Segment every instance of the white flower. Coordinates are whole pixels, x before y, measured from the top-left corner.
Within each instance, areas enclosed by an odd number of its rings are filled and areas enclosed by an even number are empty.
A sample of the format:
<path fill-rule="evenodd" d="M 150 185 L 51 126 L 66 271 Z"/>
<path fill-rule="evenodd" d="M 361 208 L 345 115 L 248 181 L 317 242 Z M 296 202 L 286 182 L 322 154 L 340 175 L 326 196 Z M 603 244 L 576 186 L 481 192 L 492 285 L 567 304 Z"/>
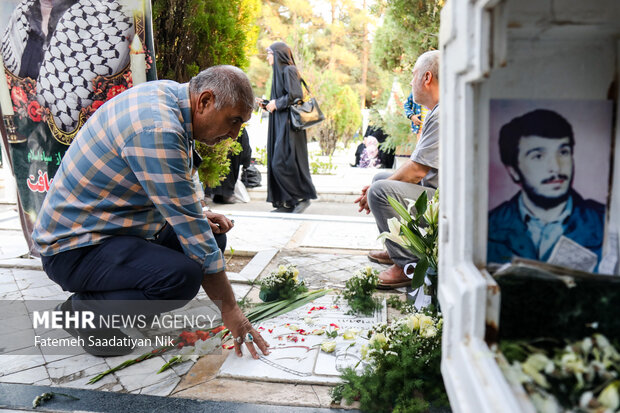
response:
<path fill-rule="evenodd" d="M 327 353 L 333 353 L 336 347 L 336 342 L 334 341 L 323 341 L 325 342 L 321 343 L 321 350 Z"/>
<path fill-rule="evenodd" d="M 400 234 L 401 223 L 397 217 L 393 217 L 387 220 L 389 232 L 384 232 L 380 234 L 378 238 L 383 240 L 388 239 L 402 246 L 407 247 L 408 244 Z"/>
<path fill-rule="evenodd" d="M 422 315 L 419 317 L 419 321 L 420 329 L 422 330 L 426 328 L 434 325 L 434 321 L 433 321 L 432 317 L 426 315 Z"/>
<path fill-rule="evenodd" d="M 537 384 L 544 388 L 548 388 L 549 386 L 545 376 L 539 372 L 544 371 L 551 362 L 552 365 L 552 361 L 547 358 L 544 354 L 538 353 L 534 353 L 529 356 L 522 366 L 524 373 L 528 374 Z"/>
<path fill-rule="evenodd" d="M 371 338 L 369 342 L 370 346 L 374 346 L 375 342 L 379 344 L 381 348 L 384 348 L 387 343 L 387 339 L 384 333 L 375 333 Z"/>
<path fill-rule="evenodd" d="M 361 354 L 362 359 L 365 360 L 367 359 L 369 350 L 368 345 L 362 345 L 360 352 Z"/>
<path fill-rule="evenodd" d="M 343 339 L 348 340 L 353 340 L 360 334 L 360 330 L 356 329 L 347 329 L 343 334 Z"/>
<path fill-rule="evenodd" d="M 559 413 L 563 411 L 556 400 L 553 396 L 547 394 L 543 395 L 539 393 L 535 393 L 531 395 L 531 399 L 538 413 Z"/>
<path fill-rule="evenodd" d="M 435 337 L 437 333 L 437 329 L 435 327 L 431 326 L 430 326 L 423 329 L 422 329 L 420 333 L 422 337 L 426 338 L 430 338 Z"/>
<path fill-rule="evenodd" d="M 197 361 L 199 355 L 195 354 L 195 347 L 193 346 L 185 346 L 179 351 L 179 355 L 181 359 L 181 361 L 185 361 L 192 360 L 193 362 Z"/>
<path fill-rule="evenodd" d="M 405 198 L 404 200 L 407 204 L 407 211 L 410 215 L 414 214 L 415 210 L 415 206 L 416 200 Z"/>
<path fill-rule="evenodd" d="M 420 322 L 419 318 L 417 314 L 412 314 L 406 318 L 406 320 L 405 324 L 410 332 L 412 332 L 416 330 L 419 330 L 420 326 Z"/>
<path fill-rule="evenodd" d="M 598 401 L 604 406 L 614 411 L 620 406 L 620 397 L 618 392 L 618 388 L 620 384 L 620 381 L 615 380 L 603 389 L 598 398 Z"/>
<path fill-rule="evenodd" d="M 502 364 L 502 370 L 509 382 L 522 384 L 523 383 L 527 383 L 532 381 L 528 375 L 523 372 L 521 364 L 517 362 L 513 362 L 513 364 L 508 366 Z"/>
<path fill-rule="evenodd" d="M 200 355 L 206 355 L 211 353 L 219 347 L 220 343 L 220 339 L 215 337 L 205 340 L 197 340 L 195 343 L 195 354 Z"/>
<path fill-rule="evenodd" d="M 583 408 L 587 408 L 593 398 L 593 393 L 590 391 L 588 391 L 583 393 L 580 397 L 579 403 L 579 407 Z"/>

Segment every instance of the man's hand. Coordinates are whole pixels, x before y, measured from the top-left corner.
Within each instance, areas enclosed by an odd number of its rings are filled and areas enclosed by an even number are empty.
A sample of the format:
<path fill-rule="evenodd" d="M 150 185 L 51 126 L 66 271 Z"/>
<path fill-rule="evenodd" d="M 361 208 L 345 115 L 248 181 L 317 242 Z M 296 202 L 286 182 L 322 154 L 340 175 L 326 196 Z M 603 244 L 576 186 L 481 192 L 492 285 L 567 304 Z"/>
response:
<path fill-rule="evenodd" d="M 242 344 L 245 343 L 253 358 L 257 359 L 259 356 L 254 346 L 255 343 L 265 355 L 269 354 L 267 342 L 262 337 L 259 332 L 254 329 L 251 324 L 244 315 L 236 302 L 231 286 L 225 271 L 221 271 L 213 274 L 205 274 L 203 278 L 202 287 L 212 301 L 220 308 L 224 325 L 229 329 L 235 342 L 234 343 L 235 351 L 238 356 L 242 356 Z M 245 340 L 250 339 L 248 332 L 251 336 L 251 340 Z"/>
<path fill-rule="evenodd" d="M 228 232 L 234 225 L 234 223 L 224 215 L 211 212 L 212 211 L 208 211 L 204 214 L 208 220 L 212 230 L 213 234 L 223 234 Z"/>
<path fill-rule="evenodd" d="M 358 212 L 362 212 L 364 209 L 368 215 L 371 212 L 368 204 L 367 197 L 367 192 L 370 186 L 371 185 L 368 185 L 364 187 L 363 186 L 360 197 L 359 197 L 353 202 L 355 203 L 359 203 L 359 208 Z"/>
<path fill-rule="evenodd" d="M 247 348 L 254 359 L 258 359 L 259 355 L 254 345 L 255 343 L 264 355 L 269 355 L 269 345 L 262 337 L 259 332 L 255 330 L 236 304 L 230 311 L 222 311 L 222 319 L 224 324 L 231 332 L 234 342 L 235 353 L 240 357 L 242 356 L 242 344 L 240 341 L 244 342 Z M 251 335 L 251 341 L 247 341 L 246 337 L 249 338 L 248 334 Z M 241 337 L 241 341 L 237 339 Z"/>

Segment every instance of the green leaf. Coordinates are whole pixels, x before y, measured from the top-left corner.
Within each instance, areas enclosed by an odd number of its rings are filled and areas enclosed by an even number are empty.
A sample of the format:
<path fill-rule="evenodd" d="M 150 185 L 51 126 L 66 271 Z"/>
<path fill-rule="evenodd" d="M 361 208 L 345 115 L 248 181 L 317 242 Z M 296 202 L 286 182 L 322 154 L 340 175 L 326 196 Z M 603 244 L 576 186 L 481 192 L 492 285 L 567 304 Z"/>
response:
<path fill-rule="evenodd" d="M 416 213 L 416 220 L 420 218 L 425 212 L 427 208 L 428 200 L 427 192 L 423 191 L 416 201 L 415 205 Z"/>
<path fill-rule="evenodd" d="M 424 242 L 421 237 L 415 234 L 406 226 L 401 226 L 401 229 L 406 239 L 409 243 L 411 247 L 408 249 L 412 252 L 417 256 L 421 258 L 425 256 L 425 252 L 426 248 Z"/>
<path fill-rule="evenodd" d="M 397 213 L 398 215 L 404 219 L 406 223 L 408 223 L 412 221 L 412 217 L 411 216 L 404 206 L 398 201 L 394 198 L 390 196 L 388 196 L 388 201 Z"/>
<path fill-rule="evenodd" d="M 421 258 L 417 264 L 414 271 L 414 275 L 412 281 L 412 289 L 416 289 L 422 286 L 424 283 L 426 272 L 429 266 L 428 260 L 425 258 Z"/>

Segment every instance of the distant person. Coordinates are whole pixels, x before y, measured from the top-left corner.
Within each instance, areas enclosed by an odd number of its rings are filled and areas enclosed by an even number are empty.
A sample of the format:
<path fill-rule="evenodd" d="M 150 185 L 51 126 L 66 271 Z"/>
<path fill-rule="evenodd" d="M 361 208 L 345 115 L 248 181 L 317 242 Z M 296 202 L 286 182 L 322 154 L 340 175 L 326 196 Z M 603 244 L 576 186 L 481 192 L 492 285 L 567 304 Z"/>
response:
<path fill-rule="evenodd" d="M 221 204 L 233 204 L 239 201 L 234 194 L 235 187 L 240 173 L 240 168 L 242 165 L 244 169 L 249 167 L 251 162 L 252 150 L 250 146 L 248 133 L 246 128 L 243 128 L 239 141 L 242 147 L 242 151 L 235 155 L 228 154 L 228 158 L 230 161 L 230 168 L 229 172 L 219 185 L 211 190 L 213 197 L 213 202 Z"/>
<path fill-rule="evenodd" d="M 363 187 L 361 196 L 356 199 L 361 211 L 372 212 L 380 233 L 389 231 L 387 219 L 399 216 L 388 202 L 388 195 L 406 205 L 405 199 L 417 199 L 424 190 L 431 195 L 438 186 L 439 148 L 439 51 L 431 51 L 423 54 L 417 59 L 412 72 L 413 77 L 411 83 L 414 101 L 432 110 L 427 117 L 418 143 L 409 160 L 393 173 L 383 172 L 374 176 L 372 185 Z M 411 252 L 387 239 L 385 245 L 387 250 L 372 251 L 368 254 L 371 261 L 393 265 L 379 274 L 379 288 L 395 288 L 410 285 L 411 281 L 404 272 L 404 265 L 418 261 Z"/>
<path fill-rule="evenodd" d="M 420 131 L 422 123 L 422 112 L 423 108 L 422 105 L 417 104 L 413 99 L 413 93 L 410 93 L 404 105 L 403 105 L 405 112 L 406 117 L 411 121 L 411 130 L 413 134 L 417 137 Z"/>
<path fill-rule="evenodd" d="M 538 109 L 515 118 L 500 128 L 499 147 L 501 159 L 513 181 L 522 188 L 512 198 L 490 211 L 488 233 L 488 261 L 499 263 L 508 262 L 515 256 L 544 261 L 549 260 L 554 247 L 563 235 L 595 254 L 600 261 L 604 234 L 605 206 L 593 200 L 584 200 L 572 187 L 574 176 L 574 150 L 575 141 L 572 126 L 564 117 L 551 110 Z"/>
<path fill-rule="evenodd" d="M 317 198 L 316 191 L 311 178 L 309 165 L 306 134 L 305 130 L 297 131 L 292 128 L 290 122 L 289 108 L 297 100 L 303 98 L 303 94 L 300 75 L 298 71 L 290 48 L 284 42 L 275 42 L 267 50 L 267 60 L 272 67 L 273 71 L 271 94 L 271 100 L 267 103 L 261 99 L 257 99 L 258 104 L 270 113 L 269 120 L 267 151 L 267 199 L 276 209 L 271 212 L 302 213 L 310 204 L 310 200 Z"/>
<path fill-rule="evenodd" d="M 361 168 L 376 168 L 380 166 L 380 162 L 379 153 L 378 143 L 377 139 L 373 136 L 369 136 L 365 138 L 363 143 L 364 147 L 360 156 L 359 162 L 357 166 Z"/>
<path fill-rule="evenodd" d="M 370 136 L 374 137 L 378 143 L 378 154 L 379 162 L 376 167 L 389 169 L 393 167 L 394 161 L 394 149 L 385 150 L 381 149 L 381 145 L 387 138 L 387 136 L 381 127 L 378 126 L 371 123 L 367 128 L 363 138 L 365 139 Z M 361 157 L 366 146 L 364 141 L 357 146 L 355 157 L 355 162 L 352 166 L 359 166 Z"/>

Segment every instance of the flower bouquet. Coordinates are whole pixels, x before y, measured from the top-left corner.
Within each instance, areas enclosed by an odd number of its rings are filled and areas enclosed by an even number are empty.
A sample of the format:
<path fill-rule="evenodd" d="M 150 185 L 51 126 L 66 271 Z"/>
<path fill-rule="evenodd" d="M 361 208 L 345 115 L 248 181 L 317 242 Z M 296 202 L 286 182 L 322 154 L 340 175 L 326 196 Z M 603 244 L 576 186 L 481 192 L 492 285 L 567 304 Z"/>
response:
<path fill-rule="evenodd" d="M 345 287 L 341 294 L 351 308 L 351 314 L 358 314 L 370 315 L 383 306 L 378 299 L 373 298 L 373 294 L 376 290 L 379 279 L 378 276 L 378 271 L 369 266 L 364 267 L 366 268 L 355 271 L 354 275 L 346 281 Z"/>
<path fill-rule="evenodd" d="M 279 299 L 288 299 L 308 290 L 303 281 L 298 281 L 299 270 L 293 265 L 280 265 L 277 270 L 272 272 L 263 279 L 259 281 L 260 287 L 259 297 L 262 301 L 267 302 L 273 301 Z"/>
<path fill-rule="evenodd" d="M 582 340 L 557 346 L 557 341 L 541 340 L 527 343 L 510 341 L 499 344 L 504 358 L 500 358 L 498 362 L 508 381 L 515 385 L 522 385 L 538 412 L 555 412 L 571 411 L 599 413 L 617 412 L 620 407 L 620 354 L 617 347 L 601 334 L 595 334 Z"/>
<path fill-rule="evenodd" d="M 345 369 L 342 376 L 343 382 L 332 391 L 332 400 L 338 404 L 342 399 L 349 403 L 359 399 L 361 411 L 384 412 L 426 412 L 431 404 L 435 406 L 446 405 L 448 402 L 440 370 L 441 354 L 441 334 L 443 322 L 441 316 L 415 312 L 389 323 L 381 323 L 374 326 L 367 334 L 369 342 L 360 349 L 364 366 L 361 372 L 351 368 Z"/>
<path fill-rule="evenodd" d="M 415 201 L 407 199 L 409 207 L 405 208 L 398 200 L 388 196 L 388 201 L 401 218 L 393 217 L 388 220 L 389 232 L 380 233 L 380 239 L 388 239 L 405 248 L 419 258 L 413 273 L 412 288 L 416 289 L 422 286 L 427 275 L 431 284 L 431 296 L 436 298 L 438 255 L 438 241 L 439 191 L 436 190 L 432 199 L 428 200 L 426 190 Z M 412 216 L 412 208 L 416 210 Z"/>

